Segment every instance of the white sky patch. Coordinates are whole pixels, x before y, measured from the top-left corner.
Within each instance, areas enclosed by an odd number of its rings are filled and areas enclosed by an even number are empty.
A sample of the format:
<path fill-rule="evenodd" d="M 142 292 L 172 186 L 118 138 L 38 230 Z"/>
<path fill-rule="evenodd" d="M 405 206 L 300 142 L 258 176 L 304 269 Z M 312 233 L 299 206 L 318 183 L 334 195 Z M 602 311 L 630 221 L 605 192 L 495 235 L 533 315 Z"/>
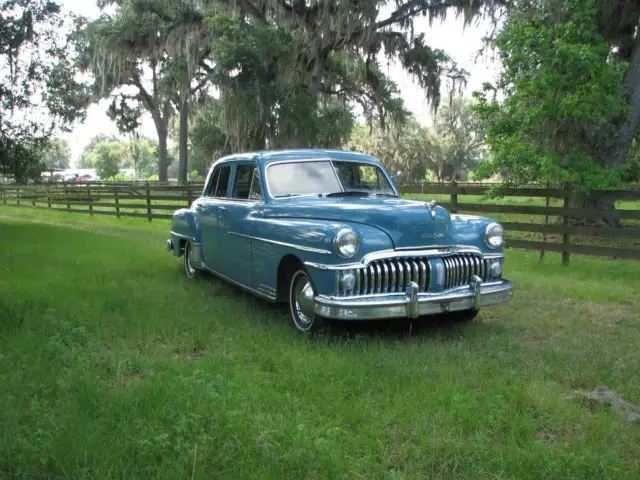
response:
<path fill-rule="evenodd" d="M 418 17 L 415 22 L 415 34 L 424 33 L 426 43 L 432 47 L 444 50 L 462 68 L 471 73 L 464 94 L 469 97 L 474 90 L 480 90 L 484 82 L 495 82 L 500 65 L 486 58 L 475 58 L 482 45 L 482 37 L 488 34 L 492 27 L 487 21 L 475 22 L 470 26 L 463 28 L 463 20 L 450 13 L 444 21 L 436 21 L 430 26 L 427 17 Z M 103 100 L 89 107 L 86 122 L 76 125 L 72 132 L 61 135 L 69 141 L 72 153 L 72 165 L 78 160 L 82 151 L 91 138 L 97 134 L 118 135 L 117 126 L 107 117 L 106 112 L 111 100 Z M 396 82 L 408 109 L 413 112 L 420 123 L 427 124 L 431 123 L 431 110 L 424 93 L 415 80 L 409 75 L 395 62 L 387 64 L 385 60 L 383 67 L 388 75 Z M 93 19 L 100 15 L 100 10 L 94 0 L 60 0 L 63 7 L 67 11 Z M 155 128 L 149 114 L 144 114 L 141 134 L 150 138 L 157 138 Z M 447 102 L 444 97 L 442 103 Z"/>

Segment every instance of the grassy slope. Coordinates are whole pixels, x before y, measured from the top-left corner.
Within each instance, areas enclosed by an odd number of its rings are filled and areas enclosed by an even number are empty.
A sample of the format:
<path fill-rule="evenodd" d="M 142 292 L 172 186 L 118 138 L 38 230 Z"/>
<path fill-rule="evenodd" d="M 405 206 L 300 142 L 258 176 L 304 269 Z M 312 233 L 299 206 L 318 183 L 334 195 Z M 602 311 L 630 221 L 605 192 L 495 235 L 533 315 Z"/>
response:
<path fill-rule="evenodd" d="M 548 256 L 546 265 L 537 265 L 535 253 L 509 252 L 507 274 L 518 285 L 513 302 L 484 310 L 476 321 L 468 325 L 453 325 L 433 320 L 384 322 L 353 327 L 338 325 L 311 339 L 299 337 L 288 324 L 286 309 L 264 303 L 211 277 L 192 283 L 183 278 L 178 260 L 165 252 L 166 224 L 87 219 L 81 215 L 34 215 L 31 220 L 72 224 L 63 226 L 17 222 L 7 209 L 0 211 L 0 417 L 0 476 L 46 477 L 60 475 L 82 478 L 128 477 L 197 478 L 597 478 L 630 478 L 640 475 L 640 430 L 617 419 L 608 410 L 565 399 L 569 392 L 605 384 L 635 403 L 640 403 L 639 264 L 574 257 L 570 268 L 560 267 L 557 256 Z"/>

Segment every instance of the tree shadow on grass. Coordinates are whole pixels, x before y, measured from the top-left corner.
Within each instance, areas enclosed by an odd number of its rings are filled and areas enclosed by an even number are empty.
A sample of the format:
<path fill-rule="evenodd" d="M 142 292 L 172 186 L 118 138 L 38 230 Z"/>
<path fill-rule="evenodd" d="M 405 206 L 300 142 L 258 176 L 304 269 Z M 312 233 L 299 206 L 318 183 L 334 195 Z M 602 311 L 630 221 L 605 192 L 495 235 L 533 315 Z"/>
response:
<path fill-rule="evenodd" d="M 462 322 L 448 315 L 433 315 L 416 318 L 418 319 L 401 318 L 378 320 L 354 321 L 328 321 L 325 327 L 318 334 L 337 340 L 341 338 L 350 339 L 378 339 L 394 341 L 404 341 L 417 338 L 425 338 L 436 339 L 444 342 L 457 341 L 469 336 L 486 335 L 502 329 L 501 326 L 484 323 L 480 317 L 470 322 Z"/>
<path fill-rule="evenodd" d="M 423 337 L 438 339 L 442 341 L 457 341 L 468 336 L 485 335 L 505 332 L 504 325 L 484 321 L 492 316 L 487 312 L 481 311 L 477 318 L 469 322 L 461 322 L 451 315 L 446 314 L 426 316 L 415 319 L 403 318 L 352 321 L 346 320 L 324 320 L 323 325 L 319 331 L 308 334 L 300 334 L 301 337 L 305 337 L 310 341 L 333 341 L 378 339 L 394 341 Z M 293 331 L 288 304 L 272 303 L 234 286 L 212 274 L 207 274 L 206 279 L 216 290 L 215 296 L 231 297 L 235 301 L 245 303 L 255 315 L 255 321 L 261 323 L 265 326 L 287 324 Z"/>

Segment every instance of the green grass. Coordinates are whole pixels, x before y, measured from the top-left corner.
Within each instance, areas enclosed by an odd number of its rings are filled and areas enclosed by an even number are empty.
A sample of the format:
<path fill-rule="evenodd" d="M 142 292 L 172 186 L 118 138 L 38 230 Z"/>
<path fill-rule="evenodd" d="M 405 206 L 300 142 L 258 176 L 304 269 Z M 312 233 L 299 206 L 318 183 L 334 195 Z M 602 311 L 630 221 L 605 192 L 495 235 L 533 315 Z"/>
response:
<path fill-rule="evenodd" d="M 626 424 L 605 408 L 566 398 L 573 391 L 607 385 L 632 402 L 640 404 L 640 318 L 640 264 L 573 257 L 570 268 L 560 266 L 558 256 L 550 256 L 539 266 L 536 253 L 510 251 L 505 272 L 518 289 L 511 303 L 485 309 L 473 323 L 461 325 L 434 319 L 335 325 L 315 337 L 298 336 L 288 323 L 287 309 L 266 303 L 211 277 L 190 283 L 182 274 L 180 261 L 167 253 L 163 244 L 169 223 L 0 209 L 0 472 L 1 478 L 358 478 L 405 479 L 444 478 L 632 478 L 640 476 L 640 427 Z"/>

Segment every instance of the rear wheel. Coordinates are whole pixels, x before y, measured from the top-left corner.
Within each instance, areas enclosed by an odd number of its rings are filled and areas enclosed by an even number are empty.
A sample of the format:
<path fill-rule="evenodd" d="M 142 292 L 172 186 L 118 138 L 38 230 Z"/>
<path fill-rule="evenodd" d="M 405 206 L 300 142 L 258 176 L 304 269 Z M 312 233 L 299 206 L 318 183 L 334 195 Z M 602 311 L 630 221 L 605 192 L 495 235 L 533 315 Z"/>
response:
<path fill-rule="evenodd" d="M 194 267 L 191 261 L 192 255 L 192 251 L 193 253 L 191 242 L 187 241 L 184 248 L 184 267 L 186 276 L 190 279 L 196 278 L 200 275 L 201 271 Z"/>
<path fill-rule="evenodd" d="M 292 321 L 297 330 L 301 332 L 308 332 L 317 330 L 322 323 L 322 319 L 315 314 L 315 302 L 316 292 L 312 282 L 306 271 L 301 269 L 295 271 L 290 280 L 289 297 L 289 302 Z"/>

